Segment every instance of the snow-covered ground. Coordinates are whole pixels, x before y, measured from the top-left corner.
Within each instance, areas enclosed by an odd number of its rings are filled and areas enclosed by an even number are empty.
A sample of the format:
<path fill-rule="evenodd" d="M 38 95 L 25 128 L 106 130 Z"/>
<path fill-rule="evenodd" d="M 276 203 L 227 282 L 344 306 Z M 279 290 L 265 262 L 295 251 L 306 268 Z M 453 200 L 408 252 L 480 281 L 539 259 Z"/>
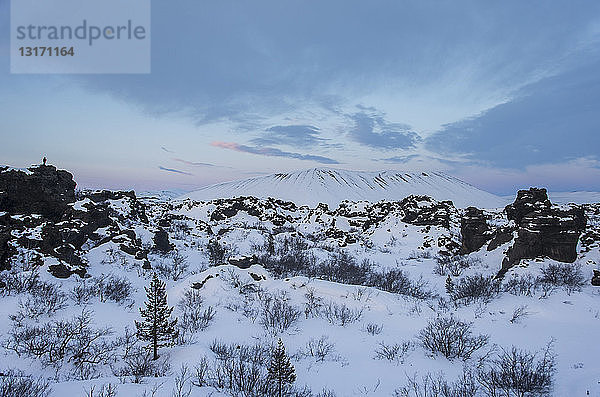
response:
<path fill-rule="evenodd" d="M 179 345 L 160 349 L 162 357 L 170 359 L 170 370 L 155 377 L 146 377 L 134 384 L 129 376 L 113 375 L 123 364 L 122 347 L 115 347 L 116 356 L 109 364 L 97 366 L 88 379 L 73 372 L 73 364 L 66 359 L 54 367 L 4 347 L 0 369 L 16 368 L 51 380 L 53 397 L 88 396 L 91 386 L 116 385 L 118 396 L 150 396 L 172 396 L 183 364 L 193 372 L 205 356 L 209 363 L 216 361 L 215 341 L 235 346 L 252 345 L 270 346 L 281 337 L 296 369 L 296 386 L 307 385 L 315 395 L 325 389 L 339 396 L 393 396 L 395 390 L 407 383 L 409 377 L 441 374 L 450 381 L 457 378 L 465 366 L 475 367 L 480 356 L 514 346 L 537 353 L 551 343 L 557 362 L 552 394 L 556 396 L 600 396 L 600 288 L 589 285 L 589 280 L 600 259 L 598 244 L 579 249 L 578 262 L 586 282 L 579 291 L 537 289 L 527 297 L 502 291 L 489 299 L 454 305 L 445 289 L 446 275 L 436 274 L 436 256 L 459 238 L 458 221 L 451 216 L 451 226 L 419 226 L 402 221 L 402 214 L 394 210 L 359 227 L 353 225 L 364 220 L 356 215 L 370 203 L 348 203 L 345 211 L 334 213 L 305 207 L 297 208 L 267 200 L 232 205 L 215 202 L 163 201 L 147 197 L 145 201 L 149 223 L 135 222 L 121 227 L 133 229 L 141 244 L 149 249 L 158 226 L 167 231 L 175 252 L 188 264 L 179 278 L 166 271 L 160 276 L 167 282 L 168 301 L 181 321 L 183 312 L 178 303 L 193 290 L 201 297 L 201 309 L 212 307 L 216 314 L 206 328 L 188 335 Z M 152 271 L 141 269 L 142 261 L 120 250 L 113 240 L 94 245 L 85 253 L 91 282 L 108 275 L 130 280 L 132 294 L 120 303 L 94 296 L 84 305 L 69 297 L 58 312 L 23 321 L 38 324 L 75 317 L 84 309 L 93 311 L 93 325 L 112 328 L 111 341 L 135 328 Z M 345 252 L 358 263 L 369 260 L 375 273 L 396 268 L 414 282 L 420 281 L 428 296 L 387 292 L 380 288 L 340 283 L 302 274 L 277 277 L 262 260 L 271 238 L 278 250 L 273 256 L 288 252 L 298 254 L 292 244 L 302 242 L 301 252 L 323 263 Z M 472 324 L 472 333 L 489 335 L 489 343 L 468 359 L 449 359 L 426 352 L 417 335 L 433 318 L 450 316 Z M 493 276 L 498 272 L 508 244 L 489 252 L 484 248 L 466 257 L 467 266 L 454 279 L 477 274 Z M 278 298 L 299 315 L 287 328 L 277 331 L 263 325 L 264 308 L 270 296 Z M 5 341 L 15 327 L 14 315 L 28 297 L 27 293 L 0 296 L 0 334 Z M 504 283 L 518 276 L 538 276 L 543 268 L 556 262 L 547 259 L 525 260 L 505 274 Z M 46 256 L 39 270 L 42 280 L 57 285 L 65 294 L 84 283 L 76 275 L 59 281 L 45 270 L 58 260 Z M 191 396 L 230 396 L 226 388 L 193 385 L 193 376 L 184 383 Z M 173 261 L 173 254 L 149 253 L 148 258 L 154 270 Z M 407 351 L 389 360 L 378 356 L 378 351 L 396 344 Z M 226 264 L 228 256 L 240 260 L 255 255 L 262 259 L 246 268 Z M 109 206 L 125 217 L 130 211 L 127 200 L 114 200 Z M 224 259 L 216 260 L 208 254 L 211 241 L 226 249 Z M 21 248 L 23 262 L 14 264 L 14 271 L 30 269 L 28 250 Z M 327 351 L 322 357 L 311 355 L 309 346 L 321 345 Z M 501 211 L 490 211 L 496 224 L 508 223 Z M 335 309 L 348 310 L 349 317 L 342 321 Z M 220 215 L 237 205 L 234 214 Z M 84 209 L 82 200 L 73 207 Z M 596 217 L 590 223 L 599 227 Z M 327 229 L 336 232 L 327 237 Z"/>
<path fill-rule="evenodd" d="M 463 181 L 441 172 L 412 172 L 390 171 L 371 172 L 355 171 L 327 168 L 315 168 L 291 173 L 282 173 L 217 184 L 199 189 L 184 196 L 196 200 L 208 200 L 240 196 L 271 197 L 294 202 L 298 205 L 315 206 L 319 203 L 325 203 L 334 208 L 343 200 L 361 201 L 400 200 L 409 195 L 427 195 L 439 200 L 452 200 L 457 207 L 477 206 L 487 208 L 502 207 L 510 202 L 477 188 Z"/>

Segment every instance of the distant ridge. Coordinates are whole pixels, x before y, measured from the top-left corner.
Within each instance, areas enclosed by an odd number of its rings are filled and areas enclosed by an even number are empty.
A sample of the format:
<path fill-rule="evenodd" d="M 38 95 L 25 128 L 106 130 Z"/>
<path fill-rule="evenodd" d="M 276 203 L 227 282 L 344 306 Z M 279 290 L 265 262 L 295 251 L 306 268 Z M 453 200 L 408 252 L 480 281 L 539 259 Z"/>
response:
<path fill-rule="evenodd" d="M 211 185 L 186 194 L 181 198 L 189 198 L 200 201 L 241 196 L 272 197 L 294 202 L 298 205 L 315 206 L 319 203 L 325 203 L 332 207 L 337 207 L 342 200 L 361 201 L 400 200 L 409 195 L 427 195 L 439 200 L 452 200 L 456 207 L 476 206 L 482 208 L 497 208 L 508 204 L 507 200 L 484 191 L 456 178 L 441 172 L 416 172 L 388 171 L 370 172 L 323 168 L 315 168 L 306 170 L 263 176 Z"/>

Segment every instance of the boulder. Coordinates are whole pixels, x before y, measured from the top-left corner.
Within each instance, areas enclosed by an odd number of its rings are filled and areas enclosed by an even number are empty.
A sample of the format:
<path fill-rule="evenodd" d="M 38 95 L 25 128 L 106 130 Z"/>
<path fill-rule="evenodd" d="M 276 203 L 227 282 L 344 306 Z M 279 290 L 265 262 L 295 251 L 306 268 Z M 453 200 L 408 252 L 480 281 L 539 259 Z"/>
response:
<path fill-rule="evenodd" d="M 233 256 L 228 258 L 229 265 L 230 264 L 236 266 L 242 269 L 246 269 L 250 267 L 251 265 L 256 264 L 258 263 L 258 259 L 256 255 L 246 256 L 241 255 L 239 256 Z"/>
<path fill-rule="evenodd" d="M 468 254 L 479 250 L 491 237 L 490 228 L 487 223 L 486 218 L 482 210 L 472 207 L 468 207 L 461 219 L 461 238 L 462 246 L 460 252 L 462 254 Z"/>
<path fill-rule="evenodd" d="M 159 229 L 155 234 L 153 239 L 154 245 L 155 250 L 164 253 L 170 252 L 173 248 L 169 240 L 169 236 L 167 232 L 163 229 Z"/>
<path fill-rule="evenodd" d="M 600 270 L 595 270 L 594 268 L 593 272 L 593 276 L 591 282 L 592 285 L 595 286 L 600 286 Z"/>

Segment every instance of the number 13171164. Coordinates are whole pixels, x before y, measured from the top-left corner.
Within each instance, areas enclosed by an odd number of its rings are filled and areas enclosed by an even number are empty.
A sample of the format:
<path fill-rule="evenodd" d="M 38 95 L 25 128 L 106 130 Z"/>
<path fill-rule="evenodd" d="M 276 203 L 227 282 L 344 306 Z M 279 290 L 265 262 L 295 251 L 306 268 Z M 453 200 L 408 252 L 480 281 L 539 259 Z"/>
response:
<path fill-rule="evenodd" d="M 57 56 L 74 56 L 74 47 L 20 47 L 19 50 L 21 56 Z"/>

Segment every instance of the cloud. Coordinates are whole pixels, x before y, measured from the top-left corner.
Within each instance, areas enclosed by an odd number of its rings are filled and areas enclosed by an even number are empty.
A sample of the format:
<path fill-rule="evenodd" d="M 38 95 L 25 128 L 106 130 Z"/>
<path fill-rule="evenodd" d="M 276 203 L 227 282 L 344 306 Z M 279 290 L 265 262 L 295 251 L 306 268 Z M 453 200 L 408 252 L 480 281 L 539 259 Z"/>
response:
<path fill-rule="evenodd" d="M 161 166 L 157 167 L 161 170 L 174 173 L 186 175 L 193 175 L 193 174 L 183 171 L 175 169 L 163 167 L 164 166 Z"/>
<path fill-rule="evenodd" d="M 266 156 L 279 157 L 283 157 L 302 160 L 314 161 L 323 164 L 340 164 L 337 160 L 323 156 L 302 154 L 298 153 L 282 151 L 282 150 L 275 148 L 241 145 L 237 143 L 229 142 L 222 142 L 216 141 L 211 143 L 211 146 L 232 150 L 239 152 L 248 153 Z"/>
<path fill-rule="evenodd" d="M 411 154 L 413 155 L 399 156 L 395 156 L 387 158 L 380 159 L 379 161 L 387 162 L 390 163 L 407 163 L 412 160 L 419 158 L 420 156 L 416 154 Z"/>
<path fill-rule="evenodd" d="M 176 2 L 153 2 L 152 49 L 152 75 L 94 75 L 74 77 L 89 89 L 106 92 L 141 105 L 148 111 L 158 114 L 185 112 L 199 123 L 225 119 L 241 122 L 296 110 L 308 103 L 317 103 L 323 98 L 343 98 L 350 101 L 384 91 L 390 94 L 389 108 L 397 107 L 394 98 L 428 91 L 429 118 L 435 117 L 440 91 L 448 91 L 442 102 L 471 103 L 473 98 L 495 98 L 508 87 L 519 87 L 544 71 L 544 65 L 553 65 L 562 60 L 582 39 L 590 24 L 596 21 L 600 4 L 596 2 L 575 5 L 570 2 L 554 2 L 543 7 L 516 0 L 491 5 L 473 1 L 441 3 L 435 0 L 387 2 L 374 6 L 372 2 L 339 0 L 310 3 L 298 0 L 283 3 L 279 0 L 235 3 L 224 1 L 206 3 L 195 0 L 184 0 Z M 193 37 L 193 48 L 188 44 Z"/>
<path fill-rule="evenodd" d="M 349 137 L 358 143 L 371 147 L 381 149 L 399 149 L 397 148 L 407 149 L 414 148 L 421 139 L 418 134 L 410 130 L 410 126 L 403 124 L 387 122 L 382 115 L 374 112 L 368 113 L 364 111 L 359 112 L 348 116 L 353 121 L 353 125 L 348 133 Z M 372 108 L 367 109 L 363 107 L 363 110 L 372 110 Z"/>
<path fill-rule="evenodd" d="M 572 159 L 564 162 L 536 164 L 527 166 L 522 169 L 514 168 L 499 168 L 479 166 L 465 166 L 454 169 L 452 174 L 480 188 L 501 195 L 513 194 L 520 189 L 527 189 L 533 186 L 546 188 L 550 191 L 561 192 L 559 191 L 597 190 L 600 185 L 600 161 L 595 157 L 583 157 Z"/>
<path fill-rule="evenodd" d="M 575 69 L 524 87 L 515 98 L 474 117 L 446 125 L 443 129 L 426 140 L 425 147 L 430 150 L 442 154 L 464 153 L 475 163 L 502 168 L 522 168 L 532 165 L 546 163 L 561 163 L 574 158 L 597 155 L 600 147 L 600 118 L 597 113 L 600 108 L 600 76 L 597 72 L 600 68 L 600 58 L 594 61 L 588 62 Z"/>
<path fill-rule="evenodd" d="M 194 162 L 186 160 L 179 158 L 173 158 L 172 160 L 182 163 L 186 165 L 197 167 L 218 167 L 217 165 L 209 163 L 198 162 Z"/>
<path fill-rule="evenodd" d="M 294 147 L 313 147 L 328 141 L 320 137 L 320 128 L 310 125 L 277 125 L 265 129 L 261 136 L 251 141 L 257 145 L 280 145 L 282 144 Z"/>

